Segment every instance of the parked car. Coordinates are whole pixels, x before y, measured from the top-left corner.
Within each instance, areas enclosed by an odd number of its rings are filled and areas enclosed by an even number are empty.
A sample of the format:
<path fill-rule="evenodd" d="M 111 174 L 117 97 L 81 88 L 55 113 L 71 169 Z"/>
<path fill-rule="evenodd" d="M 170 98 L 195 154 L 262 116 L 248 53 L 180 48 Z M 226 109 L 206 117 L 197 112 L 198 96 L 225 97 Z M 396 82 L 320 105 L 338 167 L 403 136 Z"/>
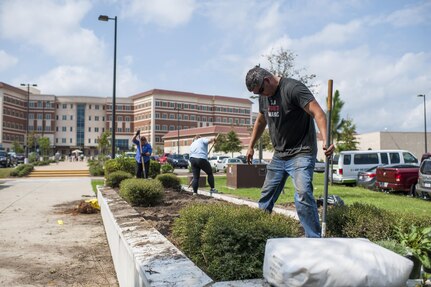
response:
<path fill-rule="evenodd" d="M 151 160 L 159 162 L 159 156 L 157 155 L 151 155 L 150 157 L 150 161 Z"/>
<path fill-rule="evenodd" d="M 183 155 L 179 154 L 172 154 L 167 157 L 167 162 L 170 164 L 175 168 L 188 168 L 188 162 L 184 157 Z"/>
<path fill-rule="evenodd" d="M 167 161 L 168 156 L 172 155 L 169 153 L 164 153 L 163 155 L 159 157 L 159 163 L 160 163 L 162 164 L 167 162 Z"/>
<path fill-rule="evenodd" d="M 361 171 L 358 173 L 357 184 L 357 185 L 368 189 L 375 190 L 376 188 L 376 169 L 380 166 L 375 166 L 365 171 Z"/>
<path fill-rule="evenodd" d="M 243 163 L 247 163 L 247 160 L 245 155 L 240 155 L 236 157 L 236 158 L 240 159 Z"/>
<path fill-rule="evenodd" d="M 229 156 L 225 155 L 214 155 L 208 158 L 209 163 L 210 161 L 211 166 L 216 168 L 216 165 L 222 162 L 222 160 L 226 158 L 230 158 Z"/>
<path fill-rule="evenodd" d="M 17 154 L 16 153 L 15 158 L 16 165 L 20 164 L 24 164 L 25 159 L 25 155 L 21 154 Z"/>
<path fill-rule="evenodd" d="M 263 160 L 256 159 L 252 159 L 251 165 L 252 164 L 268 164 L 268 162 L 262 159 Z"/>
<path fill-rule="evenodd" d="M 134 158 L 135 158 L 136 154 L 136 152 L 125 152 L 124 155 L 125 157 Z"/>
<path fill-rule="evenodd" d="M 407 194 L 412 193 L 413 189 L 414 189 L 418 179 L 419 167 L 418 165 L 408 164 L 399 164 L 395 165 L 389 165 L 378 167 L 376 170 L 376 187 L 383 191 L 396 191 L 403 192 Z"/>
<path fill-rule="evenodd" d="M 333 182 L 343 184 L 352 185 L 356 184 L 357 176 L 358 172 L 366 170 L 376 165 L 399 164 L 419 164 L 418 160 L 411 152 L 404 150 L 367 150 L 365 151 L 343 151 L 338 155 L 334 155 L 333 160 L 332 174 Z"/>
<path fill-rule="evenodd" d="M 428 159 L 424 159 L 421 164 L 420 169 L 419 167 L 418 179 L 417 183 L 411 193 L 412 196 L 429 199 L 431 199 L 431 160 L 430 158 Z"/>
<path fill-rule="evenodd" d="M 326 163 L 322 161 L 317 161 L 316 159 L 314 170 L 314 172 L 321 173 L 325 172 Z"/>
<path fill-rule="evenodd" d="M 224 158 L 221 163 L 217 163 L 215 167 L 217 172 L 220 171 L 224 171 L 228 164 L 243 164 L 243 163 L 240 159 L 236 158 Z"/>
<path fill-rule="evenodd" d="M 0 165 L 3 167 L 10 167 L 12 165 L 10 156 L 4 151 L 0 151 Z"/>

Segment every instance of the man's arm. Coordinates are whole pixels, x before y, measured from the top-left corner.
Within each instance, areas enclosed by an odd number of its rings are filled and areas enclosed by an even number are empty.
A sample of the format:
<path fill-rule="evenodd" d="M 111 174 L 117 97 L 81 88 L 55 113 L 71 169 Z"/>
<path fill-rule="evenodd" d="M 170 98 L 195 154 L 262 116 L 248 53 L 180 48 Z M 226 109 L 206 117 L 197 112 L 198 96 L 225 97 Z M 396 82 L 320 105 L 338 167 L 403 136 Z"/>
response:
<path fill-rule="evenodd" d="M 324 152 L 327 157 L 331 156 L 334 150 L 334 147 L 332 143 L 329 147 L 326 146 L 327 138 L 327 123 L 326 116 L 319 104 L 318 104 L 316 100 L 313 100 L 307 104 L 304 109 L 307 113 L 311 115 L 315 120 L 319 130 L 322 136 L 323 142 L 323 148 Z"/>
<path fill-rule="evenodd" d="M 264 115 L 261 113 L 259 113 L 255 122 L 254 126 L 249 145 L 246 155 L 247 163 L 251 163 L 254 153 L 254 146 L 256 142 L 261 136 L 265 129 L 267 123 L 266 122 Z"/>

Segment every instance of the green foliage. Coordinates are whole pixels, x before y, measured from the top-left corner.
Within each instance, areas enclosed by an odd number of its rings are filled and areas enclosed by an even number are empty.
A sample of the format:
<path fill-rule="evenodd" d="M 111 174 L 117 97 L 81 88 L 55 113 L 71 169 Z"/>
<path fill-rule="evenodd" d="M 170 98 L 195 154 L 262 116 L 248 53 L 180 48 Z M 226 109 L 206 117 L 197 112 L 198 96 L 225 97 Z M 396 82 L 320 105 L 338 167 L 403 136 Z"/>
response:
<path fill-rule="evenodd" d="M 151 178 L 156 178 L 156 176 L 160 174 L 161 170 L 161 165 L 158 161 L 152 160 L 150 160 L 149 171 L 149 175 L 147 175 Z"/>
<path fill-rule="evenodd" d="M 400 229 L 397 229 L 397 235 L 400 242 L 407 250 L 408 252 L 421 261 L 423 265 L 427 268 L 431 268 L 431 263 L 429 255 L 431 252 L 431 227 L 427 227 L 423 228 L 415 226 L 411 226 L 409 230 L 405 232 Z"/>
<path fill-rule="evenodd" d="M 341 128 L 344 122 L 345 121 L 341 119 L 341 109 L 342 109 L 344 105 L 344 101 L 341 100 L 339 91 L 337 90 L 336 90 L 332 99 L 331 121 L 331 142 L 338 142 L 339 137 Z M 328 99 L 327 97 L 326 100 L 326 104 L 327 106 Z"/>
<path fill-rule="evenodd" d="M 402 244 L 395 240 L 391 239 L 392 240 L 380 240 L 375 242 L 375 243 L 400 255 L 403 256 L 407 255 L 408 251 L 407 250 Z"/>
<path fill-rule="evenodd" d="M 104 155 L 106 154 L 108 149 L 111 145 L 110 139 L 111 133 L 108 131 L 104 131 L 100 137 L 98 137 L 98 146 L 100 153 L 100 154 Z"/>
<path fill-rule="evenodd" d="M 15 140 L 12 144 L 12 148 L 15 153 L 20 154 L 24 153 L 24 148 L 22 146 L 19 142 Z"/>
<path fill-rule="evenodd" d="M 341 127 L 341 131 L 338 137 L 337 145 L 336 149 L 338 153 L 339 152 L 347 150 L 357 150 L 357 146 L 359 143 L 356 139 L 356 127 L 351 119 L 343 120 L 343 122 Z"/>
<path fill-rule="evenodd" d="M 112 159 L 105 162 L 105 177 L 111 173 L 115 171 L 124 171 L 129 173 L 133 175 L 135 174 L 136 163 L 134 159 L 133 158 L 123 157 L 117 157 L 119 158 Z"/>
<path fill-rule="evenodd" d="M 132 178 L 121 181 L 119 195 L 128 202 L 132 205 L 139 206 L 154 206 L 162 202 L 164 197 L 164 190 L 162 185 L 160 181 L 153 179 L 138 179 Z"/>
<path fill-rule="evenodd" d="M 30 163 L 34 163 L 40 160 L 38 159 L 40 158 L 38 158 L 36 153 L 34 152 L 30 153 L 29 152 L 29 156 L 28 158 Z"/>
<path fill-rule="evenodd" d="M 265 150 L 270 151 L 274 151 L 274 150 L 270 136 L 269 131 L 268 129 L 265 129 L 260 138 L 260 140 L 262 143 L 262 149 Z M 260 142 L 257 142 L 255 148 L 257 148 L 259 143 Z"/>
<path fill-rule="evenodd" d="M 216 142 L 214 146 L 214 151 L 217 152 L 222 151 L 225 153 L 232 153 L 232 158 L 234 152 L 240 152 L 242 149 L 241 142 L 236 133 L 232 130 L 226 135 L 219 135 Z"/>
<path fill-rule="evenodd" d="M 266 240 L 270 238 L 285 237 L 296 237 L 300 235 L 300 226 L 296 220 L 275 214 L 270 215 L 262 211 L 245 206 L 240 206 L 224 203 L 214 204 L 193 204 L 180 211 L 180 217 L 174 221 L 173 238 L 185 253 L 214 279 L 218 281 L 229 280 L 248 279 L 262 277 L 263 258 Z"/>
<path fill-rule="evenodd" d="M 103 164 L 98 162 L 97 160 L 94 164 L 89 164 L 89 171 L 92 176 L 103 176 L 104 174 Z"/>
<path fill-rule="evenodd" d="M 162 165 L 161 166 L 161 172 L 162 174 L 169 173 L 173 173 L 174 169 L 174 168 L 171 164 L 167 163 L 166 163 Z"/>
<path fill-rule="evenodd" d="M 26 176 L 32 172 L 34 167 L 33 165 L 29 164 L 20 164 L 9 174 L 12 176 L 21 177 Z"/>
<path fill-rule="evenodd" d="M 50 149 L 50 139 L 47 137 L 41 137 L 40 139 L 39 137 L 37 141 L 38 143 L 41 155 L 46 156 L 47 156 Z"/>
<path fill-rule="evenodd" d="M 179 179 L 175 174 L 171 173 L 167 173 L 165 174 L 161 174 L 156 177 L 156 179 L 160 181 L 162 184 L 164 188 L 171 188 L 180 191 L 181 189 L 181 184 Z"/>
<path fill-rule="evenodd" d="M 333 237 L 344 237 L 351 238 L 362 237 L 367 238 L 372 241 L 384 240 L 392 237 L 394 233 L 393 227 L 395 220 L 390 213 L 386 211 L 369 204 L 354 203 L 353 205 L 337 206 L 328 209 L 327 220 L 328 234 Z"/>
<path fill-rule="evenodd" d="M 108 174 L 106 178 L 106 185 L 113 188 L 117 188 L 123 180 L 132 178 L 133 176 L 133 175 L 127 172 L 123 171 L 119 170 L 121 171 L 116 171 Z"/>

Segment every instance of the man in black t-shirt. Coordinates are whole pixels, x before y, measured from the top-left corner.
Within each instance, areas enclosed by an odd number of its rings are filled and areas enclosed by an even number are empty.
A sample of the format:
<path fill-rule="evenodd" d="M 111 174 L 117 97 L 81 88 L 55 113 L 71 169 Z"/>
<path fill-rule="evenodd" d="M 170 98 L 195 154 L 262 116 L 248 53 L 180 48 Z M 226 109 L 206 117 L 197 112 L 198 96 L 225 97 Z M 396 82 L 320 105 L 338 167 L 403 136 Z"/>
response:
<path fill-rule="evenodd" d="M 295 190 L 295 204 L 298 215 L 307 237 L 321 237 L 321 232 L 316 202 L 313 195 L 313 172 L 317 151 L 316 133 L 314 122 L 315 120 L 323 138 L 323 147 L 326 156 L 330 156 L 334 150 L 333 144 L 326 148 L 327 123 L 325 114 L 307 87 L 297 80 L 279 77 L 258 66 L 250 69 L 246 76 L 246 85 L 249 91 L 259 96 L 259 113 L 255 123 L 247 153 L 247 162 L 250 163 L 254 154 L 254 146 L 268 124 L 271 140 L 275 151 L 271 162 L 267 167 L 267 173 L 259 202 L 259 208 L 271 212 L 284 186 L 288 176 L 291 176 Z"/>

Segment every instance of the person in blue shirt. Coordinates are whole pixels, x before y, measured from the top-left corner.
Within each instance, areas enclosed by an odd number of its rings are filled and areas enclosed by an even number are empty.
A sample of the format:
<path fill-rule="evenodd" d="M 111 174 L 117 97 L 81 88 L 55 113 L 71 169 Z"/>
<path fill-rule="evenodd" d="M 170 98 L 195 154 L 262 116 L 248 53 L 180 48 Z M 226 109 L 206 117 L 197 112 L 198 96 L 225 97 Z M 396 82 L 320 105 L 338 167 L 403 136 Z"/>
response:
<path fill-rule="evenodd" d="M 192 169 L 193 177 L 192 186 L 193 190 L 193 194 L 196 195 L 199 183 L 200 171 L 203 170 L 207 174 L 208 178 L 208 183 L 211 188 L 210 193 L 217 193 L 217 190 L 215 188 L 214 178 L 211 165 L 208 160 L 208 144 L 216 141 L 216 138 L 209 139 L 207 138 L 201 138 L 198 134 L 194 139 L 194 140 L 190 147 L 190 161 Z"/>
<path fill-rule="evenodd" d="M 132 140 L 133 143 L 137 145 L 137 150 L 135 158 L 137 164 L 137 168 L 136 177 L 139 178 L 148 178 L 149 169 L 150 161 L 150 157 L 152 153 L 152 149 L 151 145 L 147 142 L 147 140 L 145 136 L 140 137 L 140 141 L 138 140 L 138 136 L 140 136 L 140 130 L 138 130 Z M 141 158 L 141 146 L 142 148 L 142 155 L 143 155 Z M 142 159 L 143 157 L 144 163 L 145 164 L 142 164 Z"/>

